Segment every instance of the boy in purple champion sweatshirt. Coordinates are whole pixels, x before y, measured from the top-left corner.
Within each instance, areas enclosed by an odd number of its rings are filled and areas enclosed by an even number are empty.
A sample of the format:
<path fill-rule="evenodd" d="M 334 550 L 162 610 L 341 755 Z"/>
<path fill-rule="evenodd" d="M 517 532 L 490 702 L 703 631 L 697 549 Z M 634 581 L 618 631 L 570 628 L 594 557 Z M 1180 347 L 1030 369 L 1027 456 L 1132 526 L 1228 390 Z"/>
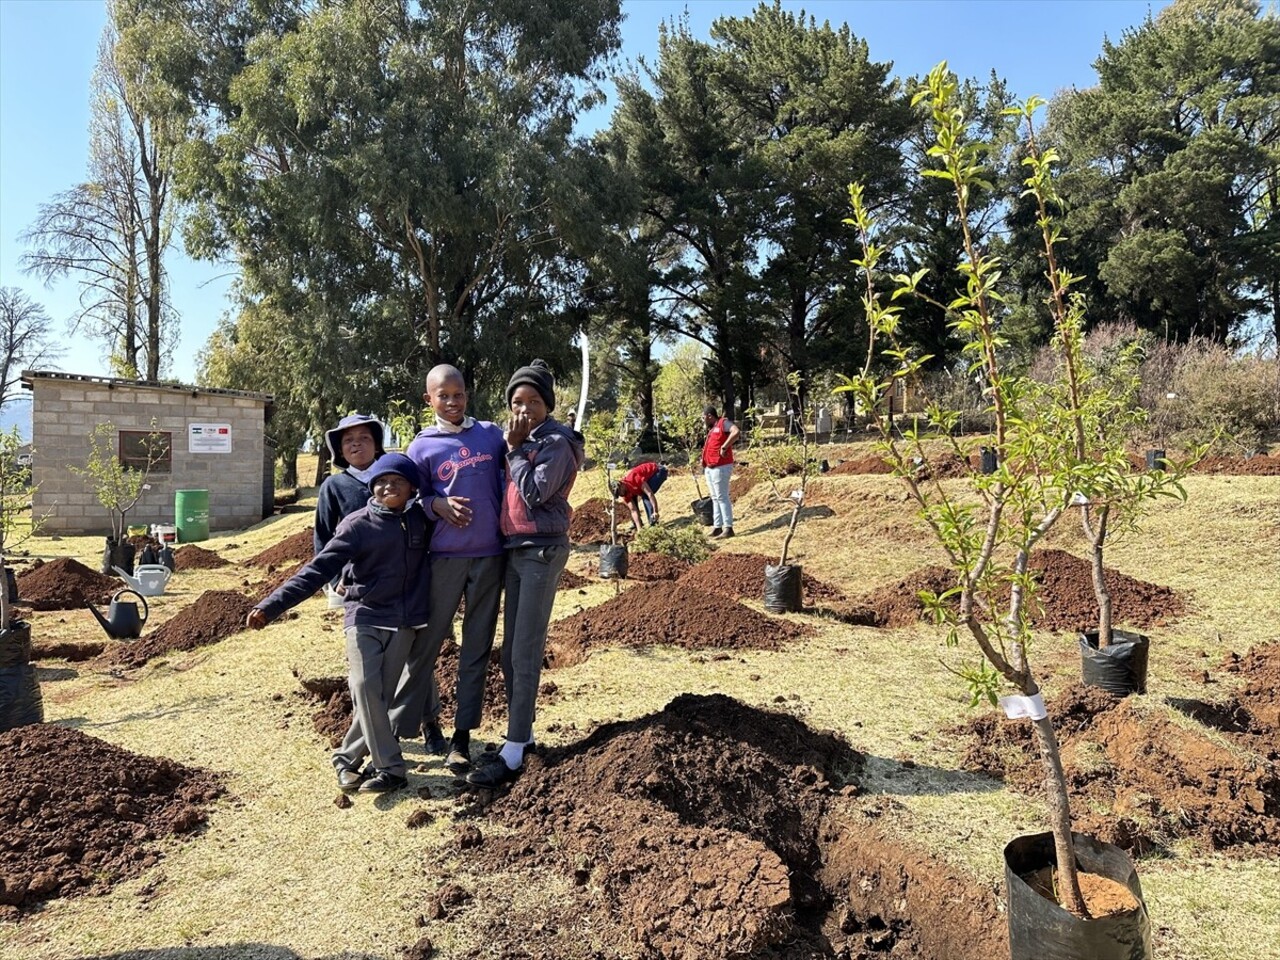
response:
<path fill-rule="evenodd" d="M 406 451 L 422 476 L 421 500 L 429 515 L 437 519 L 432 541 L 430 612 L 427 629 L 409 657 L 397 702 L 406 704 L 402 714 L 406 723 L 421 722 L 428 743 L 434 734 L 442 737 L 431 692 L 436 661 L 444 638 L 450 634 L 461 597 L 466 598 L 458 660 L 454 729 L 445 765 L 456 774 L 470 769 L 470 731 L 479 726 L 482 714 L 485 680 L 495 635 L 504 571 L 505 552 L 500 517 L 507 446 L 502 427 L 466 416 L 468 396 L 463 374 L 448 364 L 435 366 L 427 375 L 425 398 L 437 420 L 418 434 Z"/>

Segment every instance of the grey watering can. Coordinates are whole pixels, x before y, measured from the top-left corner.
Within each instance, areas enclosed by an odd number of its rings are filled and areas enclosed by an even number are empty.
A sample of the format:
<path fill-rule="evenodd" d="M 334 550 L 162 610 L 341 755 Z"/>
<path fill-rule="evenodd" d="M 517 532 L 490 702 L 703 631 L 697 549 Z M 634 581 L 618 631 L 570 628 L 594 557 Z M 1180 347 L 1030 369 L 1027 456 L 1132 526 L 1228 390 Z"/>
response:
<path fill-rule="evenodd" d="M 120 567 L 113 567 L 118 576 L 125 580 L 134 591 L 145 597 L 153 597 L 163 595 L 166 585 L 172 574 L 168 567 L 162 564 L 154 563 L 152 564 L 142 564 L 136 567 L 134 575 L 129 575 Z"/>
<path fill-rule="evenodd" d="M 108 635 L 114 639 L 137 639 L 148 616 L 148 610 L 145 598 L 135 590 L 125 588 L 116 592 L 111 599 L 107 618 L 103 616 L 86 598 L 84 602 L 86 607 L 97 619 Z M 142 603 L 142 613 L 139 617 L 138 607 L 135 603 L 121 600 L 122 595 L 133 593 Z"/>

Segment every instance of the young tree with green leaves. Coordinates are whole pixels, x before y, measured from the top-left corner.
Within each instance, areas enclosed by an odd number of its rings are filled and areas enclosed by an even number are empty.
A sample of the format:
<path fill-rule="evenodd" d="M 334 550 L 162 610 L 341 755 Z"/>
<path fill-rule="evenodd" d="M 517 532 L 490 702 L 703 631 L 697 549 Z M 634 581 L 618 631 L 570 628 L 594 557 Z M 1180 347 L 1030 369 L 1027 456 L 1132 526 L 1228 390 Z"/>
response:
<path fill-rule="evenodd" d="M 96 425 L 89 435 L 89 452 L 83 467 L 71 466 L 70 471 L 90 483 L 98 501 L 109 514 L 113 539 L 118 543 L 123 541 L 126 527 L 125 518 L 137 504 L 145 491 L 152 470 L 168 453 L 164 436 L 155 430 L 155 423 L 143 444 L 147 456 L 143 469 L 127 466 L 121 459 L 118 449 L 118 432 L 114 423 L 107 421 Z"/>

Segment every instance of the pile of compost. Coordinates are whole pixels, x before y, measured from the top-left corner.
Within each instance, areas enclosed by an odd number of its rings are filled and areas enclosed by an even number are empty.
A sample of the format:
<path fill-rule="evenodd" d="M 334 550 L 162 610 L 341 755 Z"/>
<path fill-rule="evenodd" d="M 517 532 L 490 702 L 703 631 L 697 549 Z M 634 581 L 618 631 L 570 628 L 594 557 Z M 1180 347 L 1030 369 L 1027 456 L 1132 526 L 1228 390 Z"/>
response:
<path fill-rule="evenodd" d="M 843 461 L 833 467 L 828 471 L 828 475 L 867 474 L 888 474 L 892 472 L 892 468 L 880 457 L 872 456 Z"/>
<path fill-rule="evenodd" d="M 575 544 L 594 544 L 610 542 L 610 525 L 608 509 L 608 501 L 600 498 L 593 498 L 574 508 L 570 524 L 569 535 L 570 541 Z M 624 506 L 619 505 L 617 515 L 617 538 L 619 543 L 628 542 L 632 535 L 629 514 Z"/>
<path fill-rule="evenodd" d="M 1093 588 L 1091 566 L 1087 561 L 1061 550 L 1043 549 L 1033 553 L 1030 567 L 1038 583 L 1031 619 L 1036 628 L 1052 630 L 1083 630 L 1097 628 L 1098 608 Z M 898 581 L 852 601 L 840 611 L 845 620 L 866 625 L 892 628 L 908 626 L 926 619 L 926 611 L 918 595 L 922 591 L 941 593 L 955 585 L 954 572 L 942 567 L 930 566 L 918 570 Z M 1170 588 L 1134 578 L 1109 568 L 1104 568 L 1104 576 L 1110 592 L 1115 623 L 1141 629 L 1166 625 L 1185 614 L 1186 603 L 1182 596 Z"/>
<path fill-rule="evenodd" d="M 579 589 L 588 585 L 592 582 L 584 577 L 566 568 L 562 573 L 557 586 L 557 590 L 570 590 Z"/>
<path fill-rule="evenodd" d="M 230 562 L 215 552 L 198 546 L 194 544 L 187 544 L 174 551 L 175 568 L 178 572 L 201 569 L 216 569 L 228 566 Z"/>
<path fill-rule="evenodd" d="M 17 727 L 0 735 L 0 919 L 11 920 L 45 900 L 89 892 L 101 894 L 122 880 L 141 874 L 160 860 L 160 840 L 171 835 L 190 833 L 205 822 L 209 803 L 223 792 L 214 775 L 164 759 L 139 755 L 71 729 L 50 723 Z"/>
<path fill-rule="evenodd" d="M 504 902 L 501 914 L 486 924 L 485 943 L 462 956 L 517 956 L 538 960 L 564 956 L 799 960 L 823 958 L 922 957 L 975 960 L 1001 955 L 1004 932 L 993 894 L 895 850 L 876 859 L 868 834 L 834 818 L 843 782 L 858 776 L 863 758 L 835 735 L 812 731 L 796 718 L 750 707 L 727 697 L 682 694 L 657 714 L 600 728 L 582 741 L 526 759 L 528 769 L 509 791 L 484 805 L 481 825 L 464 824 L 459 833 L 470 847 L 462 868 L 508 885 L 522 878 L 564 877 L 567 893 L 553 901 L 539 900 L 536 917 L 521 916 L 520 900 Z M 448 919 L 489 903 L 483 888 L 472 898 L 445 887 L 425 914 Z M 935 922 L 946 909 L 958 919 L 943 931 Z M 604 946 L 594 954 L 573 948 L 585 939 Z M 922 909 L 917 921 L 901 914 L 918 901 Z M 489 820 L 501 829 L 481 830 Z"/>
<path fill-rule="evenodd" d="M 118 642 L 103 655 L 101 662 L 107 666 L 130 668 L 141 666 L 153 658 L 169 653 L 189 650 L 217 642 L 244 629 L 245 619 L 253 604 L 251 599 L 236 591 L 205 591 L 191 606 L 184 609 L 164 624 L 137 640 Z"/>
<path fill-rule="evenodd" d="M 1188 837 L 1213 850 L 1251 845 L 1273 851 L 1280 846 L 1280 770 L 1275 761 L 1253 751 L 1260 741 L 1275 745 L 1276 729 L 1256 720 L 1241 701 L 1234 705 L 1255 723 L 1237 731 L 1233 722 L 1215 726 L 1213 719 L 1232 715 L 1232 708 L 1218 713 L 1199 701 L 1161 701 L 1138 697 L 1117 698 L 1099 689 L 1076 685 L 1047 701 L 1054 720 L 1073 803 L 1076 829 L 1140 853 Z M 965 766 L 999 777 L 1017 789 L 1034 794 L 1043 793 L 1043 771 L 1030 725 L 988 713 L 959 728 L 973 739 L 965 757 Z M 1262 670 L 1254 682 L 1274 685 L 1275 654 L 1250 661 Z M 1194 717 L 1202 709 L 1202 725 L 1189 724 L 1173 711 Z M 1263 693 L 1259 710 L 1265 713 L 1265 700 L 1275 694 Z"/>
<path fill-rule="evenodd" d="M 732 596 L 758 599 L 762 597 L 765 565 L 776 564 L 777 558 L 759 554 L 718 551 L 705 561 L 693 567 L 680 577 L 680 583 L 705 591 Z M 805 573 L 803 577 L 803 594 L 808 605 L 845 600 L 844 594 L 837 588 Z"/>
<path fill-rule="evenodd" d="M 1280 476 L 1280 456 L 1264 456 L 1242 457 L 1207 457 L 1198 463 L 1193 470 L 1198 473 L 1262 476 Z"/>
<path fill-rule="evenodd" d="M 629 558 L 628 579 L 648 582 L 677 580 L 693 566 L 687 561 L 657 552 L 632 553 Z"/>
<path fill-rule="evenodd" d="M 102 574 L 69 557 L 62 557 L 51 561 L 37 564 L 18 578 L 19 603 L 35 610 L 68 610 L 82 607 L 85 600 L 98 604 L 107 602 L 114 593 L 124 587 L 123 583 L 114 577 Z"/>
<path fill-rule="evenodd" d="M 311 560 L 314 554 L 313 528 L 307 527 L 255 555 L 243 562 L 248 565 L 267 567 L 281 567 Z"/>
<path fill-rule="evenodd" d="M 593 650 L 605 647 L 645 647 L 663 644 L 692 648 L 779 650 L 783 642 L 809 635 L 813 631 L 807 626 L 757 613 L 729 596 L 707 592 L 682 583 L 637 584 L 604 603 L 551 624 L 545 661 L 549 667 L 560 668 L 582 662 Z"/>

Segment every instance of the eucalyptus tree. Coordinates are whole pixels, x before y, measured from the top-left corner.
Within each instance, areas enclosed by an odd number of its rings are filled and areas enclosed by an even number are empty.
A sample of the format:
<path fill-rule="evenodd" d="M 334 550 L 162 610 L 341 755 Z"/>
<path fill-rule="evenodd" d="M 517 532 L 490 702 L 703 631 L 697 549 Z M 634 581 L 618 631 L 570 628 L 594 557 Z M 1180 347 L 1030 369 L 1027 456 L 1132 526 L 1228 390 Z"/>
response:
<path fill-rule="evenodd" d="M 1096 63 L 1098 86 L 1062 93 L 1052 105 L 1051 119 L 1067 169 L 1062 189 L 1069 208 L 1066 233 L 1074 239 L 1070 262 L 1075 272 L 1099 278 L 1091 294 L 1100 307 L 1096 320 L 1129 320 L 1174 340 L 1198 334 L 1226 343 L 1236 338 L 1250 314 L 1266 316 L 1273 335 L 1280 334 L 1280 42 L 1280 16 L 1255 0 L 1179 0 L 1104 47 Z"/>
<path fill-rule="evenodd" d="M 580 205 L 586 148 L 571 132 L 578 111 L 596 101 L 605 62 L 618 44 L 618 0 L 584 0 L 568 8 L 552 2 L 509 3 L 438 0 L 309 4 L 286 0 L 135 0 L 149 16 L 182 27 L 180 46 L 196 48 L 189 60 L 172 50 L 168 57 L 202 119 L 184 169 L 183 188 L 197 209 L 191 239 L 197 252 L 235 257 L 258 292 L 326 290 L 329 309 L 349 312 L 351 322 L 374 314 L 413 332 L 414 346 L 402 360 L 418 373 L 444 358 L 459 364 L 473 382 L 495 378 L 516 357 L 539 349 L 548 336 L 566 352 L 575 322 L 581 273 L 574 248 L 591 213 Z"/>
<path fill-rule="evenodd" d="M 148 91 L 150 82 L 146 63 L 121 42 L 125 7 L 110 2 L 92 85 L 90 144 L 87 179 L 43 204 L 23 237 L 29 248 L 23 260 L 27 270 L 49 282 L 62 277 L 74 277 L 80 289 L 79 310 L 71 319 L 72 331 L 83 330 L 105 342 L 113 372 L 158 381 L 177 339 L 164 259 L 171 242 L 173 219 L 172 182 L 176 149 L 182 135 L 183 122 L 160 110 Z"/>

